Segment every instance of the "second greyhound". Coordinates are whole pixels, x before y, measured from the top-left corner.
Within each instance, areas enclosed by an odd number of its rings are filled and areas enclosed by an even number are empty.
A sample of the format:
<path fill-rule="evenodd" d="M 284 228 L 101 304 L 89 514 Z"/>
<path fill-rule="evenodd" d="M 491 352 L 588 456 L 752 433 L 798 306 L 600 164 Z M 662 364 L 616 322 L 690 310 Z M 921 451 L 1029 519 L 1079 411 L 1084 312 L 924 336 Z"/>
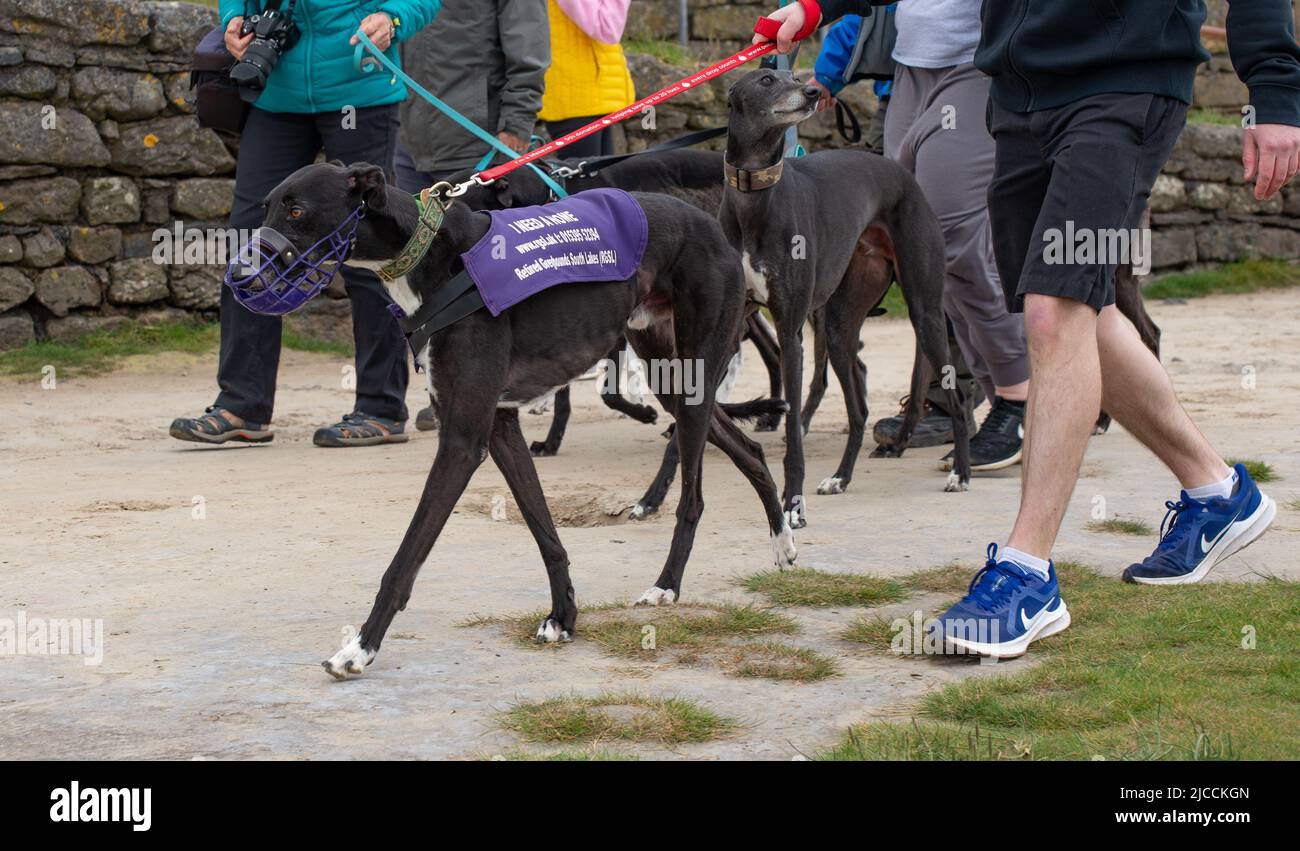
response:
<path fill-rule="evenodd" d="M 850 481 L 863 438 L 867 413 L 865 380 L 857 366 L 860 327 L 887 287 L 891 270 L 897 274 L 921 352 L 934 370 L 943 370 L 951 363 L 942 304 L 945 255 L 941 228 L 917 184 L 899 165 L 861 150 L 826 151 L 788 160 L 783 158 L 785 129 L 814 114 L 820 91 L 785 74 L 765 69 L 748 73 L 728 92 L 729 128 L 725 159 L 727 182 L 720 217 L 724 232 L 741 254 L 749 298 L 770 308 L 780 344 L 783 395 L 788 404 L 783 507 L 792 528 L 805 526 L 803 439 L 800 410 L 803 357 L 801 330 L 812 311 L 822 310 L 830 362 L 844 389 L 849 416 L 849 438 L 838 470 L 818 486 L 819 494 L 842 493 Z M 956 444 L 956 463 L 945 490 L 967 490 L 970 475 L 968 437 L 964 403 L 955 388 L 947 390 Z M 887 449 L 889 455 L 902 455 L 919 418 L 924 385 L 915 383 L 898 442 Z"/>

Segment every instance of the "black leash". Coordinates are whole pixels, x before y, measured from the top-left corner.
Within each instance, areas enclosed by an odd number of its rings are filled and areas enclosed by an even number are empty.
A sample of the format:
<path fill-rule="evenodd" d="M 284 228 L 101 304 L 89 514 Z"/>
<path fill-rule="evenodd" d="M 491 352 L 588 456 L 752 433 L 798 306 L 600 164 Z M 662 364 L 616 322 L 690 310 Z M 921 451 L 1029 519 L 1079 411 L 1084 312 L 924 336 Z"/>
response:
<path fill-rule="evenodd" d="M 628 159 L 646 154 L 659 153 L 689 147 L 725 135 L 728 128 L 723 126 L 687 133 L 656 146 L 638 152 L 598 156 L 582 160 L 572 172 L 562 175 L 566 177 L 582 176 L 587 177 L 594 176 L 601 169 Z"/>
<path fill-rule="evenodd" d="M 477 287 L 466 270 L 462 270 L 438 290 L 433 297 L 423 302 L 415 314 L 411 316 L 399 315 L 397 319 L 415 359 L 417 371 L 422 371 L 419 356 L 433 335 L 438 331 L 484 308 L 485 304 Z M 398 307 L 393 314 L 400 312 Z"/>
<path fill-rule="evenodd" d="M 857 117 L 847 105 L 837 99 L 835 105 L 837 130 L 843 139 L 850 144 L 856 144 L 862 140 L 862 131 L 860 123 Z M 851 135 L 846 126 L 846 119 L 851 130 Z"/>

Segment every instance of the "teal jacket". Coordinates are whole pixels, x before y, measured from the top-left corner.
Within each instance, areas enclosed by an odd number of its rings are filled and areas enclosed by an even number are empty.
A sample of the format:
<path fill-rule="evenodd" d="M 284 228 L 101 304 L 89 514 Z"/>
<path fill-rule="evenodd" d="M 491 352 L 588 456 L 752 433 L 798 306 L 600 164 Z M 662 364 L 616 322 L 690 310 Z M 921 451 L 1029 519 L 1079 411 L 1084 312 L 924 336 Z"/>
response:
<path fill-rule="evenodd" d="M 312 113 L 338 111 L 347 106 L 360 108 L 401 102 L 407 95 L 407 88 L 382 68 L 367 74 L 354 68 L 354 46 L 348 43 L 365 17 L 376 12 L 385 12 L 397 22 L 394 43 L 386 52 L 391 60 L 400 63 L 396 42 L 409 38 L 431 22 L 441 6 L 441 0 L 297 0 L 292 17 L 301 32 L 297 44 L 282 55 L 255 107 L 271 112 Z M 264 7 L 264 0 L 220 0 L 219 9 L 223 28 L 235 17 L 253 13 Z M 280 7 L 287 11 L 290 0 L 284 0 Z"/>

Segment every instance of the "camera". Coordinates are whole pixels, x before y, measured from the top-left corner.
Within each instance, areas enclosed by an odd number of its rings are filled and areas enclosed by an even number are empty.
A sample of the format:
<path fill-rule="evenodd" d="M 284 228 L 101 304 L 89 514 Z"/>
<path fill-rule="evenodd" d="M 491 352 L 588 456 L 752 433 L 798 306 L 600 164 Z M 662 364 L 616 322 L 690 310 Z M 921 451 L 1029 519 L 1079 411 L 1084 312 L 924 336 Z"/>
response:
<path fill-rule="evenodd" d="M 299 37 L 299 30 L 292 20 L 293 8 L 297 0 L 291 0 L 287 12 L 280 11 L 280 2 L 273 0 L 265 9 L 245 19 L 240 30 L 241 37 L 253 34 L 254 38 L 246 49 L 242 58 L 230 68 L 229 76 L 240 88 L 241 97 L 248 102 L 255 101 L 266 86 L 267 78 L 276 66 L 281 55 L 295 45 Z"/>

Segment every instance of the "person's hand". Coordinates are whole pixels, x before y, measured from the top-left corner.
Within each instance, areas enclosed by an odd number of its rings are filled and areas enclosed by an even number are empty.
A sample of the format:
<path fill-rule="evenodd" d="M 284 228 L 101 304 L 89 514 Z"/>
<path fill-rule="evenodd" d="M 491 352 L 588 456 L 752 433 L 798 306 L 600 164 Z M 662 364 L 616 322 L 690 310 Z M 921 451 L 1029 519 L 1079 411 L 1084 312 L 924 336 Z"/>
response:
<path fill-rule="evenodd" d="M 1300 127 L 1275 124 L 1261 124 L 1247 130 L 1244 135 L 1243 160 L 1245 181 L 1255 180 L 1255 198 L 1262 201 L 1272 197 L 1300 171 Z"/>
<path fill-rule="evenodd" d="M 833 107 L 837 103 L 836 99 L 831 93 L 827 87 L 814 77 L 806 82 L 807 84 L 819 90 L 820 94 L 816 111 L 819 112 Z"/>
<path fill-rule="evenodd" d="M 359 27 L 360 32 L 364 32 L 380 51 L 387 50 L 390 45 L 395 32 L 395 28 L 392 20 L 389 15 L 383 12 L 377 12 L 364 18 Z M 353 46 L 361 41 L 357 35 L 353 35 L 350 42 Z"/>
<path fill-rule="evenodd" d="M 521 138 L 507 131 L 501 131 L 497 136 L 498 140 L 517 153 L 522 153 L 526 151 L 528 146 L 528 141 Z"/>
<path fill-rule="evenodd" d="M 251 33 L 241 37 L 239 33 L 244 20 L 242 16 L 237 16 L 230 21 L 226 28 L 224 36 L 224 44 L 229 53 L 237 60 L 241 59 L 247 47 L 255 36 Z"/>
<path fill-rule="evenodd" d="M 765 16 L 781 23 L 777 38 L 777 51 L 783 54 L 788 52 L 792 49 L 794 42 L 794 37 L 803 28 L 806 19 L 804 9 L 800 3 L 794 2 L 780 8 Z M 756 45 L 769 41 L 766 37 L 756 33 L 751 43 Z"/>

